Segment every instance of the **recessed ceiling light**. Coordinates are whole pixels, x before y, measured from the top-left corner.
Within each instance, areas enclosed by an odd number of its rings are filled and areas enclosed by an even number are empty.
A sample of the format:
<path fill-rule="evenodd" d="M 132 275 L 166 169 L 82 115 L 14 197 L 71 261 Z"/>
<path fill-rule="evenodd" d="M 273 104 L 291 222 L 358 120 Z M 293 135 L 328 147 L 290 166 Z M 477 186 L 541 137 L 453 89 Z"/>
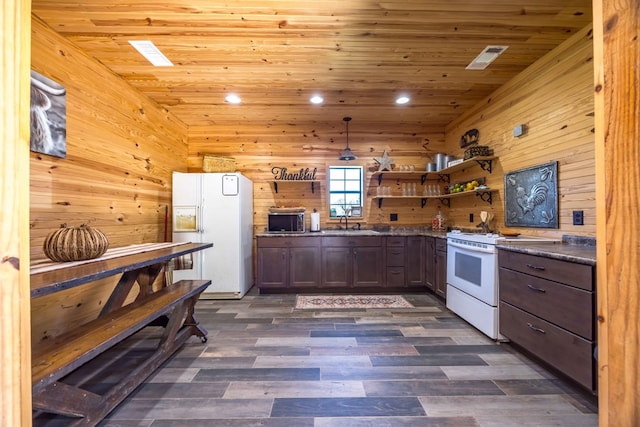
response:
<path fill-rule="evenodd" d="M 322 104 L 324 100 L 322 96 L 315 94 L 317 95 L 313 95 L 310 99 L 310 102 L 313 104 Z"/>
<path fill-rule="evenodd" d="M 400 105 L 407 104 L 410 100 L 411 99 L 407 96 L 403 95 L 397 98 L 395 102 Z"/>
<path fill-rule="evenodd" d="M 488 45 L 465 69 L 472 70 L 483 70 L 491 63 L 509 47 L 507 46 Z"/>
<path fill-rule="evenodd" d="M 225 97 L 225 99 L 226 101 L 232 104 L 239 104 L 241 101 L 241 99 L 238 95 L 234 94 L 230 94 Z"/>
<path fill-rule="evenodd" d="M 152 64 L 155 66 L 174 66 L 171 62 L 151 41 L 147 40 L 138 40 L 136 41 L 129 41 L 130 44 Z"/>

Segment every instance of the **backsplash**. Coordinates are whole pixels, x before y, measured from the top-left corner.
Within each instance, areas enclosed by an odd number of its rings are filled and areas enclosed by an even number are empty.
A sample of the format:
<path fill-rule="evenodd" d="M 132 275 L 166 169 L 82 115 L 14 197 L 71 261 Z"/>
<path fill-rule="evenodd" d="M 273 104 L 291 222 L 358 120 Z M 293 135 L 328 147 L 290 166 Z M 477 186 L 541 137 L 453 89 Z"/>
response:
<path fill-rule="evenodd" d="M 566 244 L 574 245 L 579 246 L 596 246 L 596 237 L 585 236 L 567 235 L 562 235 L 562 242 Z"/>

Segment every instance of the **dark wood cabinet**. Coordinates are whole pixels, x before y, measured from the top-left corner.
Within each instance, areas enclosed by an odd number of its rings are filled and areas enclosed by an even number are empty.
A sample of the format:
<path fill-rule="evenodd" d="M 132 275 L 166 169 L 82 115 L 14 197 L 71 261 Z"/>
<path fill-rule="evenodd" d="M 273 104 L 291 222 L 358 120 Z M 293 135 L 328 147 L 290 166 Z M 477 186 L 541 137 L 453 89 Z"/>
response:
<path fill-rule="evenodd" d="M 327 235 L 257 236 L 257 286 L 262 292 L 310 289 L 320 291 L 325 290 L 339 292 L 359 289 L 363 292 L 382 292 L 386 289 L 397 291 L 408 289 L 416 291 L 425 289 L 428 273 L 435 278 L 428 283 L 436 283 L 436 255 L 434 243 L 430 261 L 427 242 L 433 242 L 434 238 L 425 236 L 360 235 Z"/>
<path fill-rule="evenodd" d="M 590 390 L 596 390 L 596 362 L 593 355 L 596 343 L 595 308 L 595 281 L 594 268 L 590 265 L 500 249 L 498 253 L 500 293 L 500 333 L 525 350 L 558 370 Z"/>
<path fill-rule="evenodd" d="M 321 251 L 320 247 L 321 241 L 319 237 L 299 237 L 295 238 L 279 237 L 271 237 L 265 238 L 257 237 L 257 280 L 259 288 L 318 287 L 321 282 Z"/>
<path fill-rule="evenodd" d="M 373 236 L 322 237 L 322 288 L 339 287 L 345 288 L 354 287 L 382 287 L 384 282 L 383 269 L 383 243 L 382 236 Z"/>
<path fill-rule="evenodd" d="M 383 263 L 382 248 L 379 246 L 362 246 L 353 248 L 353 287 L 380 287 L 384 285 L 382 267 Z"/>
<path fill-rule="evenodd" d="M 435 284 L 434 282 L 436 296 L 437 295 L 446 300 L 446 294 L 447 286 L 446 282 L 447 262 L 447 244 L 446 239 L 436 238 L 435 241 Z"/>
<path fill-rule="evenodd" d="M 435 244 L 436 238 L 428 236 L 425 239 L 425 283 L 427 288 L 434 292 L 435 292 L 436 276 L 436 248 Z"/>
<path fill-rule="evenodd" d="M 406 263 L 405 259 L 406 255 L 405 240 L 405 236 L 390 236 L 386 238 L 386 249 L 385 253 L 386 257 L 386 278 L 385 282 L 387 287 L 405 287 L 406 267 Z"/>
<path fill-rule="evenodd" d="M 424 287 L 426 282 L 425 280 L 426 272 L 425 268 L 426 258 L 426 238 L 423 236 L 408 236 L 406 239 L 406 282 L 407 286 L 412 287 Z"/>
<path fill-rule="evenodd" d="M 257 269 L 257 280 L 260 288 L 283 288 L 287 286 L 288 266 L 288 248 L 280 247 L 257 247 L 257 258 L 258 262 Z"/>
<path fill-rule="evenodd" d="M 351 282 L 352 259 L 351 248 L 347 247 L 322 247 L 322 288 L 341 287 L 348 287 Z"/>

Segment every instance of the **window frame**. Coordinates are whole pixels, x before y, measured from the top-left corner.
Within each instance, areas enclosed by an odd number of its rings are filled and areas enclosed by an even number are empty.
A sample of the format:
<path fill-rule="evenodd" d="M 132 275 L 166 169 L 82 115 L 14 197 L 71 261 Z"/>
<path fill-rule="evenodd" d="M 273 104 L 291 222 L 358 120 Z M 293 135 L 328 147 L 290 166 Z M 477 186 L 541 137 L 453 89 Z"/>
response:
<path fill-rule="evenodd" d="M 331 209 L 340 205 L 331 203 L 332 199 L 332 195 L 340 194 L 344 194 L 345 196 L 344 200 L 347 200 L 346 195 L 351 194 L 359 194 L 360 205 L 349 204 L 350 207 L 359 206 L 361 209 L 361 214 L 355 217 L 351 212 L 348 217 L 359 218 L 364 218 L 364 199 L 365 195 L 364 168 L 362 165 L 329 165 L 327 175 L 327 187 L 328 197 L 327 202 L 330 219 L 338 219 L 343 216 L 337 212 L 336 215 L 331 216 Z M 359 170 L 359 180 L 358 184 L 359 190 L 346 190 L 346 184 L 355 182 L 357 180 L 347 178 L 346 170 Z M 332 179 L 332 170 L 345 170 L 344 178 L 341 180 Z M 332 190 L 332 182 L 341 182 L 345 185 L 342 186 L 343 190 Z M 343 202 L 342 206 L 346 206 L 347 204 Z"/>

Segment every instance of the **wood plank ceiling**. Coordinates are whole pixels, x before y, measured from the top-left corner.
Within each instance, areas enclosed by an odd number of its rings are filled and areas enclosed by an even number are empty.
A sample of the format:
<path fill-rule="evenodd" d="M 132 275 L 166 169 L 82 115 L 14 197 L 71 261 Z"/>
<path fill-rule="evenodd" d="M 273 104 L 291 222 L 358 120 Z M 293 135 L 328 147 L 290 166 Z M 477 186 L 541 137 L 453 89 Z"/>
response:
<path fill-rule="evenodd" d="M 33 14 L 181 119 L 189 126 L 291 125 L 300 123 L 343 127 L 342 116 L 354 116 L 353 126 L 375 129 L 391 129 L 399 124 L 424 131 L 442 132 L 445 125 L 593 20 L 590 0 L 382 0 L 259 0 L 32 0 Z M 174 63 L 174 67 L 153 67 L 129 44 L 128 40 L 151 40 Z M 488 45 L 508 45 L 509 49 L 484 71 L 471 71 L 464 68 Z M 224 98 L 231 91 L 242 97 L 241 105 L 229 105 Z M 409 105 L 397 106 L 393 100 L 401 93 L 411 97 Z M 321 93 L 326 102 L 320 106 L 309 104 L 313 93 Z"/>

